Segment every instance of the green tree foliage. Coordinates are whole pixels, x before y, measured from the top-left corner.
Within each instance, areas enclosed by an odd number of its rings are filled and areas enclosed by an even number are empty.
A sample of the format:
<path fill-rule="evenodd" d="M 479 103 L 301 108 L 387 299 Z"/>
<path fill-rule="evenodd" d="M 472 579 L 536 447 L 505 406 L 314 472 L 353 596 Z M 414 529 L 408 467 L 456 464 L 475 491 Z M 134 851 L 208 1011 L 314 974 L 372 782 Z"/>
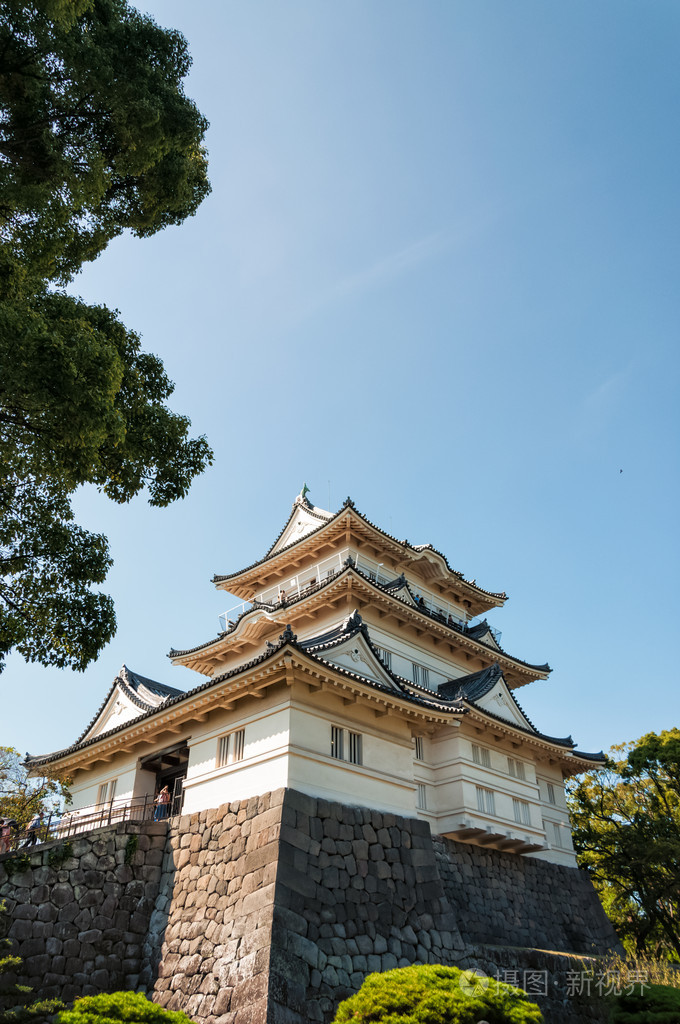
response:
<path fill-rule="evenodd" d="M 184 93 L 182 81 L 191 63 L 181 34 L 163 29 L 121 0 L 7 0 L 0 9 L 0 456 L 0 658 L 14 648 L 30 661 L 83 669 L 115 633 L 115 615 L 109 598 L 90 589 L 103 581 L 111 563 L 105 537 L 86 533 L 73 522 L 71 495 L 80 484 L 92 483 L 122 504 L 147 487 L 151 505 L 162 506 L 185 495 L 194 477 L 212 461 L 206 438 L 189 437 L 189 420 L 166 407 L 173 388 L 158 357 L 142 352 L 139 338 L 105 306 L 90 306 L 58 289 L 126 229 L 144 238 L 193 214 L 209 190 L 203 138 L 207 123 Z"/>
<path fill-rule="evenodd" d="M 492 1024 L 539 1024 L 543 1020 L 539 1007 L 527 1000 L 524 992 L 492 979 L 481 979 L 481 984 L 470 984 L 470 974 L 452 967 L 425 965 L 408 967 L 372 974 L 367 977 L 358 993 L 341 1003 L 334 1019 L 334 1024 L 434 1024 L 475 1024 L 482 1020 Z"/>
<path fill-rule="evenodd" d="M 31 1022 L 38 1024 L 62 1008 L 64 1004 L 60 1001 L 51 999 L 47 1000 L 36 999 L 32 989 L 16 983 L 15 976 L 21 972 L 22 959 L 11 954 L 12 942 L 4 935 L 9 924 L 4 903 L 0 903 L 0 1024 L 27 1024 Z"/>
<path fill-rule="evenodd" d="M 72 1008 L 60 1012 L 56 1018 L 56 1024 L 120 1024 L 120 1022 L 134 1022 L 134 1024 L 191 1024 L 190 1019 L 182 1012 L 168 1010 L 152 1002 L 142 994 L 129 992 L 116 993 L 85 997 L 76 1000 Z"/>
<path fill-rule="evenodd" d="M 180 33 L 163 29 L 122 0 L 4 0 L 0 20 L 0 102 L 4 115 L 0 124 L 0 210 L 2 218 L 3 270 L 14 269 L 15 284 L 21 284 L 20 268 L 40 278 L 65 283 L 87 261 L 96 257 L 112 238 L 128 228 L 142 238 L 192 215 L 209 190 L 202 139 L 208 124 L 184 93 L 182 81 L 191 66 L 186 43 Z"/>
<path fill-rule="evenodd" d="M 580 864 L 589 871 L 606 910 L 626 948 L 631 952 L 680 960 L 680 729 L 674 728 L 657 735 L 651 732 L 635 743 L 614 748 L 603 769 L 585 774 L 570 788 L 569 801 L 575 846 Z"/>
<path fill-rule="evenodd" d="M 67 780 L 49 774 L 42 777 L 28 778 L 27 771 L 21 761 L 21 754 L 13 747 L 0 747 L 0 818 L 9 818 L 15 820 L 20 830 L 24 829 L 39 811 L 43 811 L 46 823 L 51 815 L 59 813 L 64 803 L 70 802 Z"/>

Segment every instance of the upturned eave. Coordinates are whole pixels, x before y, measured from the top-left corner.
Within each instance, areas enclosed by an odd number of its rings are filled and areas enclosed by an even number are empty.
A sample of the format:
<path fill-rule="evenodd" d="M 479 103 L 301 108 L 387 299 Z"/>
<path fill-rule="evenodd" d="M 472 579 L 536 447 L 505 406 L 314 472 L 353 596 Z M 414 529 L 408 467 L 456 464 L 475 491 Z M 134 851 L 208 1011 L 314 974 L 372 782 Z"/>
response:
<path fill-rule="evenodd" d="M 504 669 L 508 683 L 513 689 L 539 679 L 546 679 L 551 671 L 548 665 L 536 666 L 518 659 L 495 647 L 490 647 L 458 630 L 445 624 L 418 608 L 406 603 L 366 577 L 356 567 L 348 566 L 337 575 L 316 585 L 312 590 L 266 614 L 259 607 L 246 611 L 232 630 L 197 647 L 183 651 L 171 651 L 169 656 L 173 662 L 210 676 L 225 658 L 261 641 L 276 632 L 284 622 L 294 627 L 299 620 L 326 611 L 329 604 L 339 603 L 346 597 L 359 603 L 361 607 L 370 606 L 395 615 L 416 629 L 428 632 L 439 641 L 445 640 L 458 648 L 491 664 L 497 660 Z M 257 616 L 262 628 L 250 636 L 246 624 L 251 616 Z"/>
<path fill-rule="evenodd" d="M 431 545 L 412 545 L 406 540 L 398 540 L 379 528 L 369 520 L 348 500 L 334 516 L 320 523 L 318 528 L 275 552 L 269 553 L 253 564 L 232 574 L 213 576 L 213 582 L 218 589 L 222 589 L 244 600 L 252 600 L 258 591 L 276 583 L 317 559 L 322 551 L 330 552 L 340 544 L 355 544 L 363 554 L 371 548 L 377 558 L 389 557 L 397 570 L 409 569 L 415 572 L 426 585 L 436 584 L 456 600 L 466 602 L 472 615 L 479 615 L 495 607 L 501 607 L 508 598 L 504 592 L 495 593 L 484 590 L 473 581 L 466 580 L 461 572 L 451 568 L 445 556 Z"/>

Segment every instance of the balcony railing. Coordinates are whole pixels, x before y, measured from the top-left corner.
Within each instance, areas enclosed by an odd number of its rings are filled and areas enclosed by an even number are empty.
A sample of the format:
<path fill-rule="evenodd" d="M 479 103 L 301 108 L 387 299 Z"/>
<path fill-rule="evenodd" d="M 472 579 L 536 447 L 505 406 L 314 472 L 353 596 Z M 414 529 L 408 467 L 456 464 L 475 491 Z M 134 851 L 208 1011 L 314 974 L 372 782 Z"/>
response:
<path fill-rule="evenodd" d="M 167 818 L 181 812 L 181 800 L 158 807 L 152 794 L 127 800 L 113 800 L 102 804 L 92 805 L 47 816 L 40 824 L 33 828 L 11 829 L 9 837 L 0 838 L 0 853 L 28 849 L 37 844 L 55 840 L 64 840 L 83 833 L 129 821 L 136 822 Z"/>
<path fill-rule="evenodd" d="M 319 562 L 288 579 L 259 593 L 252 602 L 242 602 L 232 607 L 219 617 L 221 632 L 228 632 L 245 612 L 258 607 L 272 610 L 289 601 L 298 599 L 341 572 L 349 557 L 363 574 L 383 586 L 395 580 L 394 570 L 385 570 L 383 563 L 378 563 L 349 548 L 344 548 L 332 556 Z M 448 625 L 461 630 L 479 624 L 480 618 L 468 620 L 459 609 L 411 581 L 408 581 L 420 608 L 434 618 Z M 491 633 L 500 644 L 501 632 L 490 626 Z"/>

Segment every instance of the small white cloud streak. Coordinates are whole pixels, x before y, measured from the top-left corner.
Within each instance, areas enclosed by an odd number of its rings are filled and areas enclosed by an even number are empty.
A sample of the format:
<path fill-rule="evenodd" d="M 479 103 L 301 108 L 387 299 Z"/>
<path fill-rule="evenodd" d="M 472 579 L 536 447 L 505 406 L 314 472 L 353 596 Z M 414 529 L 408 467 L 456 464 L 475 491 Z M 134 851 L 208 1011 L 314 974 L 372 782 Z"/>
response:
<path fill-rule="evenodd" d="M 341 280 L 326 293 L 325 300 L 371 290 L 414 268 L 448 248 L 449 238 L 447 232 L 439 231 L 424 237 L 362 270 Z"/>
<path fill-rule="evenodd" d="M 487 210 L 468 225 L 456 231 L 440 230 L 429 234 L 362 269 L 341 279 L 323 291 L 307 310 L 308 314 L 316 312 L 328 304 L 376 289 L 455 248 L 469 244 L 470 239 L 485 233 L 498 218 L 496 213 Z"/>
<path fill-rule="evenodd" d="M 613 416 L 621 402 L 626 391 L 635 366 L 634 361 L 611 375 L 590 392 L 583 397 L 575 427 L 576 436 L 581 440 L 586 440 L 604 428 L 608 420 Z"/>

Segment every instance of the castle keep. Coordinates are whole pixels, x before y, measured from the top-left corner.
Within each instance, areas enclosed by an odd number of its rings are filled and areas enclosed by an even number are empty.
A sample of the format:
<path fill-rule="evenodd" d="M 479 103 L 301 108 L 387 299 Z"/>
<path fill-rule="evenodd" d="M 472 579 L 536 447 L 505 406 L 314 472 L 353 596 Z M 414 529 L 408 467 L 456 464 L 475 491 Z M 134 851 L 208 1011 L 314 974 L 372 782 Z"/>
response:
<path fill-rule="evenodd" d="M 466 579 L 433 547 L 395 539 L 369 521 L 349 500 L 334 514 L 311 505 L 303 487 L 279 536 L 261 560 L 237 572 L 214 578 L 214 584 L 244 603 L 224 616 L 218 636 L 169 656 L 205 678 L 185 693 L 122 669 L 91 724 L 70 748 L 29 760 L 36 773 L 48 765 L 72 777 L 74 801 L 67 830 L 87 845 L 93 825 L 102 828 L 90 882 L 110 886 L 107 895 L 137 900 L 135 943 L 129 921 L 116 924 L 101 913 L 69 918 L 68 939 L 54 933 L 61 915 L 51 920 L 50 952 L 31 946 L 32 956 L 49 956 L 54 989 L 73 984 L 59 943 L 70 942 L 76 989 L 87 992 L 98 969 L 100 988 L 142 984 L 162 1003 L 209 1024 L 330 1019 L 338 999 L 359 987 L 366 973 L 412 962 L 483 964 L 518 962 L 533 963 L 540 949 L 582 954 L 605 951 L 615 940 L 587 878 L 576 869 L 564 794 L 564 779 L 601 763 L 602 755 L 579 752 L 570 737 L 548 737 L 528 720 L 516 698 L 517 690 L 551 672 L 508 653 L 485 616 L 507 599 Z M 52 873 L 36 860 L 42 887 L 77 885 L 83 868 L 74 860 Z M 170 816 L 155 824 L 133 824 L 149 814 L 156 793 L 166 785 L 171 793 Z M 22 898 L 13 875 L 0 888 L 19 909 Z M 145 839 L 127 863 L 123 855 L 131 833 Z M 18 943 L 38 938 L 26 923 L 13 932 Z M 554 1019 L 569 1020 L 564 1006 Z"/>

